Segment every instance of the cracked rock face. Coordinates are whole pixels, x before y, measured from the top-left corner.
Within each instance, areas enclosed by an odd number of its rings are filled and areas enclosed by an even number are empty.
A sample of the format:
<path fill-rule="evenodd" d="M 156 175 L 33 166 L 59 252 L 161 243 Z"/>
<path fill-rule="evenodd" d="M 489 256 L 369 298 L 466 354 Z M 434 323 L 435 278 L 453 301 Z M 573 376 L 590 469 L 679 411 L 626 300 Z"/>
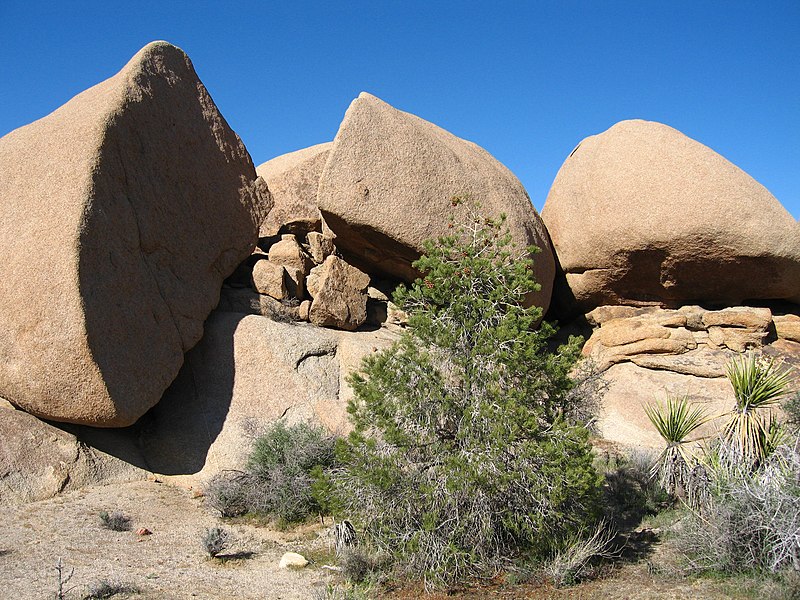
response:
<path fill-rule="evenodd" d="M 108 427 L 129 425 L 157 402 L 180 368 L 184 353 L 201 339 L 204 321 L 218 300 L 221 283 L 254 248 L 259 224 L 269 210 L 270 196 L 239 137 L 229 128 L 181 49 L 157 41 L 143 48 L 117 75 L 80 94 L 48 116 L 0 139 L 0 251 L 4 258 L 0 280 L 0 394 L 32 414 L 52 420 Z"/>
<path fill-rule="evenodd" d="M 200 343 L 188 353 L 184 367 L 161 401 L 142 421 L 142 450 L 151 469 L 163 475 L 188 476 L 187 483 L 203 481 L 225 469 L 242 469 L 250 452 L 250 440 L 278 419 L 289 424 L 304 422 L 319 424 L 330 431 L 346 434 L 350 427 L 346 407 L 353 394 L 345 376 L 360 365 L 363 357 L 392 343 L 398 336 L 385 330 L 356 332 L 335 331 L 304 324 L 281 323 L 266 317 L 217 311 L 206 322 L 206 333 Z"/>
<path fill-rule="evenodd" d="M 586 312 L 602 304 L 680 304 L 705 303 L 730 306 L 761 298 L 800 302 L 800 225 L 769 191 L 732 163 L 704 145 L 663 124 L 644 121 L 622 121 L 605 132 L 583 140 L 562 165 L 541 212 L 566 279 L 559 277 L 553 305 L 564 313 Z"/>

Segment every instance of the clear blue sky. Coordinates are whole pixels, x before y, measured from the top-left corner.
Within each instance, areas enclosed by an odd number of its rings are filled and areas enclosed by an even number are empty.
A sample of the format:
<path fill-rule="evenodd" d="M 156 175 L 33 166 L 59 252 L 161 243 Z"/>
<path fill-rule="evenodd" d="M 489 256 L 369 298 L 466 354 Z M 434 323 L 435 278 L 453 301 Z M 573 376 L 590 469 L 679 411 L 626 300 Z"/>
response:
<path fill-rule="evenodd" d="M 800 218 L 800 1 L 627 1 L 396 1 L 177 2 L 0 1 L 0 136 L 47 114 L 80 91 L 114 74 L 145 43 L 162 38 L 184 48 L 229 123 L 242 137 L 256 164 L 283 153 L 332 139 L 349 102 L 364 89 L 401 109 L 412 112 L 486 148 L 519 177 L 540 210 L 558 168 L 577 142 L 624 119 L 639 118 L 663 122 L 710 146 L 764 184 L 794 216 Z"/>

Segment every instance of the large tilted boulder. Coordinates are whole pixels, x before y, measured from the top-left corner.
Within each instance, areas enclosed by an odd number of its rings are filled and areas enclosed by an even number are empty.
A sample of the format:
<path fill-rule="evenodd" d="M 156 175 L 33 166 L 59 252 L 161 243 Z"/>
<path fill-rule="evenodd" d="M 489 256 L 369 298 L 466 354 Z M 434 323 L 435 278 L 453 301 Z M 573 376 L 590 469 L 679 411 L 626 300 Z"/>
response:
<path fill-rule="evenodd" d="M 204 321 L 218 301 L 221 283 L 253 249 L 259 227 L 272 201 L 241 140 L 228 126 L 196 74 L 188 57 L 179 49 L 162 41 L 142 48 L 117 75 L 80 94 L 48 116 L 0 139 L 0 253 L 3 258 L 0 268 L 0 394 L 30 413 L 53 420 L 107 427 L 129 425 L 155 404 L 181 368 L 184 353 L 201 339 Z"/>
<path fill-rule="evenodd" d="M 336 235 L 336 246 L 347 261 L 370 274 L 411 281 L 420 275 L 410 266 L 423 249 L 423 241 L 452 233 L 448 226 L 452 216 L 465 221 L 469 203 L 477 201 L 486 217 L 507 213 L 507 223 L 518 249 L 534 244 L 543 250 L 535 258 L 535 275 L 542 288 L 533 301 L 546 309 L 549 303 L 554 272 L 554 262 L 546 230 L 521 184 L 511 172 L 483 149 L 413 115 L 400 111 L 371 95 L 363 92 L 349 107 L 335 139 L 321 177 L 317 200 L 326 223 Z M 469 201 L 461 206 L 452 206 L 453 197 L 465 198 Z"/>
<path fill-rule="evenodd" d="M 553 184 L 542 212 L 568 287 L 555 290 L 561 304 L 573 299 L 572 312 L 586 312 L 602 304 L 663 303 L 669 305 L 711 303 L 730 306 L 754 299 L 785 299 L 800 303 L 800 225 L 762 185 L 714 151 L 664 124 L 637 120 L 618 123 L 605 132 L 583 140 L 563 164 Z"/>
<path fill-rule="evenodd" d="M 280 233 L 302 233 L 321 229 L 321 217 L 316 201 L 318 184 L 324 166 L 328 157 L 332 143 L 328 142 L 279 156 L 258 166 L 256 171 L 267 183 L 275 203 L 274 208 L 261 225 L 260 237 L 276 236 Z"/>

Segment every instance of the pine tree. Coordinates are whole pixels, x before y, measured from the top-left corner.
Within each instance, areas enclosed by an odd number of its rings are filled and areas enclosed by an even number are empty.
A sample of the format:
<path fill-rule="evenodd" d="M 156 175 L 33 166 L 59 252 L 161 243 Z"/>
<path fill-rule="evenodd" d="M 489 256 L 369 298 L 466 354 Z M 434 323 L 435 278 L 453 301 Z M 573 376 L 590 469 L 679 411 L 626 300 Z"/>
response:
<path fill-rule="evenodd" d="M 514 558 L 543 558 L 563 539 L 594 519 L 599 487 L 585 428 L 569 419 L 575 400 L 569 373 L 579 355 L 581 339 L 575 338 L 552 353 L 547 348 L 555 329 L 542 321 L 542 310 L 529 302 L 539 288 L 533 277 L 531 251 L 515 252 L 508 233 L 503 233 L 504 217 L 493 221 L 475 216 L 467 226 L 454 229 L 454 235 L 426 244 L 424 254 L 414 265 L 425 275 L 408 289 L 401 288 L 394 298 L 409 315 L 409 329 L 391 349 L 371 355 L 349 380 L 356 394 L 348 407 L 355 429 L 338 448 L 343 466 L 334 479 L 342 510 L 356 521 L 374 548 L 394 557 L 410 576 L 423 578 L 428 587 L 496 573 Z"/>

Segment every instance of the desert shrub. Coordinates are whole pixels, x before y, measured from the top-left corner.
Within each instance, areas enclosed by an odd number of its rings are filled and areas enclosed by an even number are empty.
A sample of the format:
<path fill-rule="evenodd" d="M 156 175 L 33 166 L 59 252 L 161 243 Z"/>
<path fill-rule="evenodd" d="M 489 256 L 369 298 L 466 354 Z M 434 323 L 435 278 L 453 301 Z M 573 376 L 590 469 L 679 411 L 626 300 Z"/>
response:
<path fill-rule="evenodd" d="M 772 410 L 781 399 L 789 395 L 790 372 L 775 361 L 751 355 L 732 360 L 726 371 L 735 395 L 735 404 L 725 418 L 719 437 L 705 443 L 701 452 L 688 452 L 681 441 L 703 419 L 698 409 L 691 409 L 686 399 L 659 412 L 652 408 L 648 414 L 667 444 L 660 463 L 661 483 L 666 490 L 686 500 L 692 510 L 688 519 L 677 531 L 672 543 L 680 550 L 690 571 L 733 574 L 757 572 L 775 573 L 785 569 L 800 569 L 800 439 L 791 425 L 793 406 L 788 404 L 789 427 L 780 423 Z M 672 465 L 682 462 L 676 476 L 663 476 L 664 456 L 673 455 Z"/>
<path fill-rule="evenodd" d="M 786 419 L 785 423 L 790 430 L 792 432 L 796 435 L 800 433 L 800 391 L 788 395 L 782 406 Z"/>
<path fill-rule="evenodd" d="M 222 517 L 237 517 L 246 514 L 250 509 L 249 501 L 252 487 L 254 483 L 252 475 L 241 471 L 223 471 L 211 479 L 204 487 L 204 494 L 207 502 L 211 507 L 219 512 Z"/>
<path fill-rule="evenodd" d="M 350 376 L 355 397 L 348 407 L 355 429 L 337 450 L 342 466 L 333 476 L 342 507 L 377 551 L 395 556 L 397 566 L 410 576 L 423 579 L 427 587 L 493 574 L 519 556 L 542 557 L 555 551 L 555 541 L 580 530 L 595 519 L 599 502 L 599 478 L 593 466 L 586 428 L 570 419 L 582 399 L 569 393 L 575 387 L 569 375 L 579 355 L 581 339 L 575 337 L 552 353 L 546 348 L 555 328 L 541 321 L 542 311 L 526 302 L 539 288 L 532 275 L 532 260 L 511 248 L 509 235 L 501 233 L 503 222 L 477 218 L 454 235 L 426 245 L 424 255 L 415 264 L 425 277 L 395 294 L 395 300 L 409 315 L 410 327 L 393 347 L 366 357 L 360 373 Z"/>
<path fill-rule="evenodd" d="M 729 452 L 737 454 L 737 460 L 752 465 L 757 465 L 777 446 L 775 437 L 779 432 L 775 419 L 771 417 L 770 411 L 787 395 L 790 378 L 790 372 L 773 359 L 758 357 L 752 352 L 747 356 L 732 360 L 727 367 L 727 376 L 734 390 L 735 404 L 727 419 L 724 429 L 725 445 Z"/>
<path fill-rule="evenodd" d="M 335 439 L 321 428 L 302 423 L 287 428 L 282 422 L 277 422 L 255 441 L 246 469 L 257 480 L 256 493 L 251 496 L 250 507 L 253 512 L 269 514 L 285 522 L 303 521 L 308 515 L 322 513 L 322 507 L 314 493 L 314 484 L 318 477 L 319 470 L 333 466 Z"/>
<path fill-rule="evenodd" d="M 73 577 L 75 573 L 74 568 L 70 568 L 68 573 L 61 557 L 59 557 L 56 564 L 55 568 L 57 575 L 57 585 L 55 595 L 56 600 L 66 600 L 70 592 L 74 588 L 67 588 L 66 586 Z"/>
<path fill-rule="evenodd" d="M 87 593 L 83 596 L 83 600 L 105 600 L 119 594 L 136 594 L 140 592 L 140 589 L 134 585 L 115 581 L 102 580 L 88 584 Z"/>
<path fill-rule="evenodd" d="M 603 494 L 603 506 L 606 520 L 611 528 L 618 530 L 626 529 L 638 525 L 644 517 L 654 515 L 672 503 L 670 497 L 651 474 L 651 467 L 657 461 L 654 454 L 637 448 L 626 455 L 607 455 L 598 461 L 598 470 L 602 472 L 604 477 Z"/>
<path fill-rule="evenodd" d="M 544 568 L 545 572 L 557 587 L 575 584 L 589 575 L 591 567 L 600 559 L 614 557 L 611 549 L 614 533 L 600 522 L 589 535 L 583 530 L 570 536 L 564 544 L 563 549 L 557 552 L 546 564 Z"/>
<path fill-rule="evenodd" d="M 205 530 L 201 537 L 201 542 L 204 549 L 209 556 L 209 557 L 214 558 L 224 551 L 228 545 L 230 536 L 228 532 L 224 529 L 219 527 L 213 527 Z"/>
<path fill-rule="evenodd" d="M 114 511 L 110 513 L 103 511 L 99 514 L 101 525 L 104 527 L 111 530 L 121 532 L 131 530 L 131 518 L 119 511 Z"/>
<path fill-rule="evenodd" d="M 363 583 L 375 566 L 374 562 L 363 553 L 355 549 L 349 549 L 341 553 L 339 563 L 342 575 L 349 581 L 357 583 Z"/>
<path fill-rule="evenodd" d="M 761 570 L 775 572 L 785 568 L 800 570 L 800 452 L 797 445 L 785 445 L 778 448 L 757 471 L 731 466 L 723 471 L 719 469 L 712 472 L 713 485 L 709 500 L 700 513 L 695 513 L 690 524 L 679 531 L 675 542 L 686 558 L 690 570 L 737 573 Z"/>
<path fill-rule="evenodd" d="M 232 517 L 250 513 L 270 516 L 283 523 L 299 522 L 312 514 L 320 514 L 326 511 L 327 486 L 323 473 L 333 465 L 335 438 L 318 427 L 302 423 L 288 427 L 280 421 L 274 423 L 260 436 L 255 440 L 245 471 L 228 471 L 218 474 L 207 483 L 204 490 L 208 503 L 225 517 Z"/>
<path fill-rule="evenodd" d="M 700 491 L 696 485 L 698 460 L 690 446 L 696 441 L 690 438 L 697 429 L 709 420 L 702 407 L 692 406 L 689 397 L 669 397 L 664 405 L 645 405 L 645 411 L 651 423 L 665 442 L 666 446 L 652 466 L 651 475 L 658 478 L 659 484 L 667 493 L 696 506 L 698 501 Z"/>

